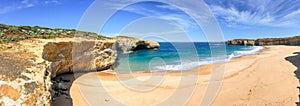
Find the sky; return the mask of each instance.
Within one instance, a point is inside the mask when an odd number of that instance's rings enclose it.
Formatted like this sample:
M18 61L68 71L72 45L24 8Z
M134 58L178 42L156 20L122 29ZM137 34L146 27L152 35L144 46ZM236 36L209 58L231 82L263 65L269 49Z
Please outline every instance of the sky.
M180 0L172 0L179 3L168 4L163 2L139 2L128 5L128 3L136 0L86 0L0 0L0 24L19 25L40 26L56 28L79 29L98 33L102 35L113 37L119 35L130 36L145 39L149 39L159 41L175 41L179 42L190 41L206 41L215 32L219 32L218 27L224 36L223 40L236 39L250 39L274 37L284 37L300 35L300 0L204 0L202 6L200 0L191 0L183 2ZM84 22L86 15L89 15L88 11L92 11L93 22L86 24L81 24ZM107 16L104 14L113 14L104 23L101 19ZM205 24L211 24L214 19L219 24L213 24L215 27L209 27ZM98 25L93 26L94 24L105 23L100 29ZM81 29L85 25L90 27ZM210 31L206 32L209 28Z

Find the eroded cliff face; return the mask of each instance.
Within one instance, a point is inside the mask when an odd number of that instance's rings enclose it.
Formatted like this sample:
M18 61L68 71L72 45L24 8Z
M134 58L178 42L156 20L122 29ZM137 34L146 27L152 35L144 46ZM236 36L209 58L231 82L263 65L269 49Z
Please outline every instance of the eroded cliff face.
M99 71L108 69L113 67L114 63L116 62L117 56L117 52L125 53L129 53L137 50L148 49L159 49L159 43L155 42L143 40L127 37L118 37L114 40L107 41L99 40L90 41L72 42L50 42L44 46L43 53L43 59L44 59L51 63L48 69L52 77L54 77L58 74L81 71Z
M300 36L294 36L296 37L281 38L271 38L257 39L256 41L258 46L259 45L300 45Z
M48 66L48 62L42 59L42 53L43 45L46 43L41 41L35 40L28 41L24 41L16 43L2 44L0 47L0 88L0 105L5 105L9 106L16 105L49 105L50 99L50 93L51 85L50 78L46 70Z
M143 49L154 49L159 47L159 44L155 42L147 41L126 37L111 38L99 35L95 33L65 29L60 29L58 28L54 29L36 26L33 27L29 26L13 26L0 24L0 106L5 105L50 105L52 85L51 79L59 74L81 71L99 71L112 68L116 62L117 52L128 53L132 51ZM80 39L81 36L85 39Z
M50 42L44 46L43 53L43 59L51 63L48 69L47 70L51 73L51 77L55 77L58 74L73 72L80 71L99 71L104 70L110 68L115 62L117 56L117 52L113 48L114 43L112 42L98 41L91 41L73 42L69 41L71 42Z
M122 36L118 36L116 39L116 43L114 44L117 46L115 46L117 50L122 52L123 53L129 53L137 50L148 49L152 49L157 50L159 47L160 46L159 43L156 42L143 40L139 40L134 38Z
M143 49L156 49L159 47L159 43L154 42L124 37L119 37L119 38L107 40L90 40L76 41L72 38L37 39L33 39L20 41L20 42L4 44L0 45L0 105L50 105L51 101L51 85L52 87L51 78L52 78L59 74L81 71L101 71L106 69L113 68L117 58L117 52L128 53L132 51Z
M246 46L251 45L251 46L258 45L256 46L272 45L300 45L300 36L293 36L295 37L281 38L264 38L255 40L245 39L239 39L231 40L227 41L227 44L230 45L242 45Z
M233 40L230 40L226 43L229 45L237 45L250 46L254 46L255 44L255 40L245 39L237 39Z

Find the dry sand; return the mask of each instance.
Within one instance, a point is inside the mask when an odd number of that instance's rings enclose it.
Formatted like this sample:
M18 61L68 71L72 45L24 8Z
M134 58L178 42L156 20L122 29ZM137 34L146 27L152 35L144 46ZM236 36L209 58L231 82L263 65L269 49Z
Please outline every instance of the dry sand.
M77 106L92 105L133 105L137 106L148 105L193 105L208 104L216 106L231 106L235 105L240 106L245 106L249 105L254 106L267 105L286 106L295 105L299 100L298 96L299 92L298 86L299 82L294 72L298 70L296 66L300 66L300 56L296 56L293 53L300 51L300 47L296 46L267 46L265 50L260 54L241 57L226 63L225 71L224 77L211 80L209 79L212 75L212 66L218 69L223 67L223 64L208 65L202 66L183 73L146 73L124 74L114 75L102 72L93 72L78 76L78 78L74 81L70 91L73 101L73 105ZM209 84L219 84L222 80L223 81L218 91L211 89L206 90ZM204 93L217 93L215 99L213 94L208 96L214 101L210 102L207 96L203 97ZM217 75L222 75L222 73L217 73ZM218 88L218 86L214 85L213 87Z

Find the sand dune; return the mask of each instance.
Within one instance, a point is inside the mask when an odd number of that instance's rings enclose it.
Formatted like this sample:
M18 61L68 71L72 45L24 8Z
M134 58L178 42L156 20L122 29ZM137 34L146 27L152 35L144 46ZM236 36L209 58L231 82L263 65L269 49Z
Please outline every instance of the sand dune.
M235 105L239 106L254 105L274 105L278 106L289 105L287 106L294 105L300 100L298 96L299 92L297 88L299 81L293 72L297 70L296 60L300 60L294 53L300 51L300 47L294 46L267 46L263 52L257 55L246 56L238 58L226 63L224 77L211 80L209 79L212 75L212 67L218 68L222 68L223 64L208 65L202 66L183 73L144 73L126 74L114 75L101 72L96 72L88 73L78 77L74 82L71 88L71 98L72 96L74 106L93 105L132 105L136 106L147 105L191 105L208 104L218 106L230 106ZM219 90L215 91L212 89L206 90L209 84L217 84L222 82ZM208 95L214 100L210 102L208 97L204 98L203 95L208 92L212 92L218 95Z

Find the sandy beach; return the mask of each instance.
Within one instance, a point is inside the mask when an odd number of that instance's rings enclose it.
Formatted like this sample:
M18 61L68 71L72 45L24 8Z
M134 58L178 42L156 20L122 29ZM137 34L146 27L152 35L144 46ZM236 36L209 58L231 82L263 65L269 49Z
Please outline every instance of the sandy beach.
M85 74L79 74L75 73L75 77L77 77L71 86L70 93L74 106L95 105L131 105L135 106L152 105L200 105L202 100L202 104L208 104L216 106L248 106L246 105L255 106L260 105L285 106L298 105L295 103L299 102L299 89L297 88L299 85L299 81L296 76L297 71L297 67L300 62L299 56L293 53L300 52L300 47L296 46L267 46L260 54L245 56L235 59L225 63L224 77L210 80L212 67L218 68L223 66L218 64L201 66L191 70L181 73L145 73L123 74L114 75L103 72L93 72ZM209 84L217 84L221 82L220 89L217 91L206 90ZM212 100L210 103L209 99L203 97L203 95L208 92L216 92L217 96L211 95Z

